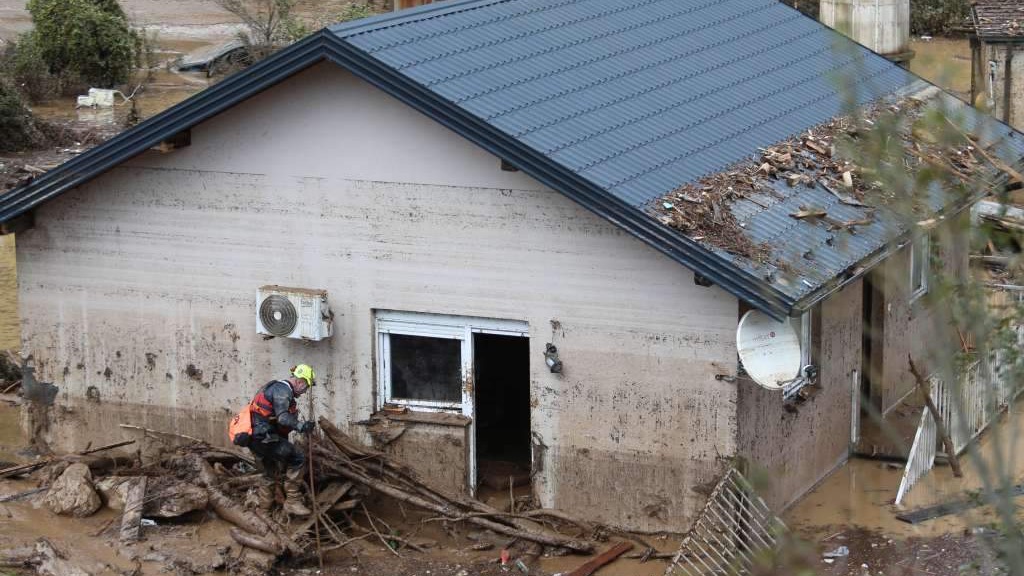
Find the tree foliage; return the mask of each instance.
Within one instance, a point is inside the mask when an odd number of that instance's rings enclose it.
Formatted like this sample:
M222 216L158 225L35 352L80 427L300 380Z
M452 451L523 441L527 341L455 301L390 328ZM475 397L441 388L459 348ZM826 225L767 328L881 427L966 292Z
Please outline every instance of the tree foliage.
M5 135L0 140L0 151L7 152L24 150L36 144L37 136L32 116L22 100L18 91L8 83L0 82L0 134Z
M34 43L39 55L49 68L49 72L59 77L76 76L88 84L100 87L111 87L127 81L134 67L139 45L139 37L131 28L125 15L117 0L29 0L27 7L32 16L35 27L28 40Z
M954 32L963 27L970 14L970 8L967 0L911 0L911 34L920 34L945 35Z

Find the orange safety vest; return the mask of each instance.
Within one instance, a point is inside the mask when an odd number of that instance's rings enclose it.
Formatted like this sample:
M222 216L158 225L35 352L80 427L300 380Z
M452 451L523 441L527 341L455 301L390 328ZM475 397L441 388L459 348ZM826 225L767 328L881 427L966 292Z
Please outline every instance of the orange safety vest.
M272 423L276 423L276 417L272 402L266 396L265 392L273 384L280 382L290 386L287 382L274 380L268 383L257 393L249 405L249 411L260 416ZM293 396L288 409L288 413L298 414L297 404ZM279 433L286 435L291 430L283 426L278 426Z

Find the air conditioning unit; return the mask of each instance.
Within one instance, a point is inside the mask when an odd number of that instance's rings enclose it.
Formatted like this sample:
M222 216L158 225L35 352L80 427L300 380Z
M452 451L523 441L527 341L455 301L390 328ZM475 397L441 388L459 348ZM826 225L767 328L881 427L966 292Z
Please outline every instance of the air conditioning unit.
M333 326L333 316L328 305L326 291L270 285L258 289L256 308L257 312L257 332L262 335L312 341L318 341L332 336Z

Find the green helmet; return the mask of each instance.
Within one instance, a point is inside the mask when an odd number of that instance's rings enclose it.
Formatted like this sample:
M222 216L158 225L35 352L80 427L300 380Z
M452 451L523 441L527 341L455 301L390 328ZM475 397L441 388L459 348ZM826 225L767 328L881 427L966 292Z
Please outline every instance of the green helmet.
M315 386L315 374L313 370L309 365L303 364L299 364L293 368L291 372L294 377L305 380L309 386Z

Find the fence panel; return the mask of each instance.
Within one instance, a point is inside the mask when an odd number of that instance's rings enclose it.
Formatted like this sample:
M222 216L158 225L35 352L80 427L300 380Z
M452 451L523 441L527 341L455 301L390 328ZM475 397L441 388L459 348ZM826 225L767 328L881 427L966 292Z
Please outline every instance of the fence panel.
M744 576L750 574L755 563L760 556L777 549L779 533L785 529L785 525L774 515L762 499L755 494L752 487L736 469L730 469L714 489L697 520L684 538L676 555L666 572L666 576Z

